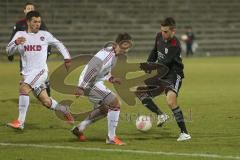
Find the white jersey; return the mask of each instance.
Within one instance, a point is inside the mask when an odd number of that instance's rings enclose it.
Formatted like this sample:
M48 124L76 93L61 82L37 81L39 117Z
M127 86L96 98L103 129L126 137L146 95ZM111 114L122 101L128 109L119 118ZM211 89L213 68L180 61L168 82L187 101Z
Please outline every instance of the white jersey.
M47 31L45 31L40 30L36 33L29 33L25 31L18 31L12 39L8 45L6 50L8 55L13 55L17 49L21 56L22 66L22 72L20 72L24 75L27 75L41 71L43 69L48 70L47 63L46 64L47 56L47 52L48 45L52 45L56 47L61 53L63 55L64 59L71 59L70 55L68 51L62 43L58 40L50 33ZM24 44L15 45L15 40L20 37L24 37L26 40Z
M89 62L85 67L82 72L79 78L79 81L78 86L84 88L84 89L87 87L92 86L99 81L103 81L109 79L111 76L111 72L112 68L116 65L117 59L117 57L112 47L107 47L109 48L104 48L97 53Z

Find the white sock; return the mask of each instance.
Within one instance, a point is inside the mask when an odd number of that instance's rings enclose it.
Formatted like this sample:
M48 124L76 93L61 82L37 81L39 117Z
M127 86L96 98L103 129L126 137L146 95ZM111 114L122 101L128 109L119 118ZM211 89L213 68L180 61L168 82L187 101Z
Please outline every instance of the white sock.
M116 132L116 126L117 128L119 118L120 110L116 111L110 110L109 109L107 117L108 119L108 136L110 140L113 140L116 135L115 130Z
M28 109L29 103L29 96L27 95L20 95L19 98L19 115L18 119L22 125L25 121L26 115Z
M58 102L52 98L50 98L52 102L51 105L50 109L55 110L56 110L57 105L58 107Z
M88 119L89 120L85 120L83 121L77 126L80 132L83 132L92 122L92 121Z

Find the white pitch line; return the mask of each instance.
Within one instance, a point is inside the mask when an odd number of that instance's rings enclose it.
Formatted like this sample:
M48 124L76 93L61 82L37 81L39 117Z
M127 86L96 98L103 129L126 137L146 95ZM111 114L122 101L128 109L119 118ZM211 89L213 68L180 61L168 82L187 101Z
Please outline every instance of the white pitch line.
M138 150L118 149L113 149L95 148L88 148L68 146L62 146L54 145L56 146L48 145L30 144L24 144L6 143L0 143L0 146L7 146L26 147L33 147L37 148L54 149L67 149L74 150L91 151L95 151L108 152L112 152L131 153L145 154L156 155L160 155L173 156L177 156L196 157L212 158L223 159L229 159L240 160L240 157L238 156L224 155L210 154L192 153L186 153L168 152L164 152L160 151L156 152L152 151Z

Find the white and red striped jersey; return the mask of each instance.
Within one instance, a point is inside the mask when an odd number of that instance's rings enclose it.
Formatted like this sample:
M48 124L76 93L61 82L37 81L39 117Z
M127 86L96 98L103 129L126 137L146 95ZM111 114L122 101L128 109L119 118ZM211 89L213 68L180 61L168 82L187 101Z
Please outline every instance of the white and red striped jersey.
M79 81L78 86L84 88L84 89L95 84L96 82L101 81L108 80L111 76L111 72L112 68L116 65L117 60L117 56L116 56L113 48L111 47L107 47L109 48L104 48L102 49L95 55L94 56L85 67L82 72L79 78Z
M6 49L9 56L14 54L14 53L17 49L21 56L22 65L22 69L21 73L24 75L28 75L34 72L36 72L40 71L44 69L48 70L47 63L46 64L47 56L47 52L48 45L52 45L56 47L61 53L63 55L64 59L71 59L71 57L68 51L65 46L50 33L47 31L43 31L41 30L36 33L29 33L25 31L18 31L9 43ZM19 37L24 37L26 40L24 44L15 45L15 40Z

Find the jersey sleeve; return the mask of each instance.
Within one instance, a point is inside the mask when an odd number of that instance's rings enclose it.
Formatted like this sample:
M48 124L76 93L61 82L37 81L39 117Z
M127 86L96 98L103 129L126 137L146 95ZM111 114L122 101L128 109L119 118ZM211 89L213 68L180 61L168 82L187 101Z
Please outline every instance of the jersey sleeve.
M10 42L11 40L14 36L18 30L17 29L17 23L13 28L10 38Z
M79 79L78 87L80 87L84 89L88 87L91 83L92 82L95 80L101 69L103 65L103 61L95 56L94 56L85 67L80 76Z
M68 50L67 49L63 44L62 42L57 39L50 33L46 31L47 35L48 44L54 46L59 50L62 55L63 55L64 59L71 59L71 57Z
M16 45L15 41L19 36L20 38L20 36L19 32L16 32L16 33L8 44L6 48L6 52L8 56L9 56L13 55L16 51L18 47L18 45Z

